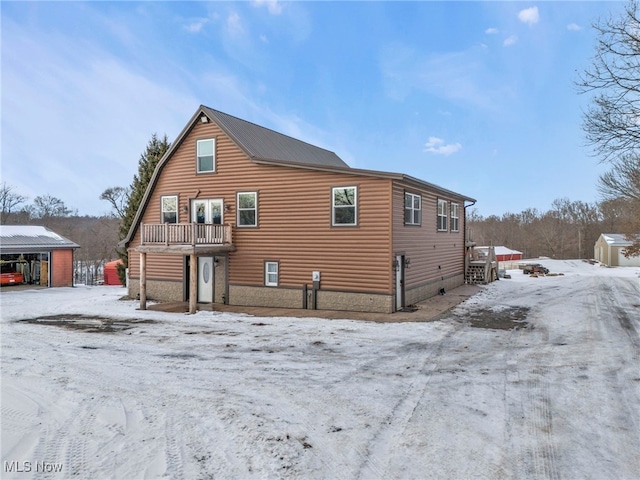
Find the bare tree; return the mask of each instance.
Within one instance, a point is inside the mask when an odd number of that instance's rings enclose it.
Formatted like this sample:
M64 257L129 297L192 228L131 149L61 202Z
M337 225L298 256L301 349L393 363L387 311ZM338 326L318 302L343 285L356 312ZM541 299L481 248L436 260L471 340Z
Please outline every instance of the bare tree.
M8 215L18 206L26 202L27 198L15 192L13 186L9 185L5 182L3 182L0 188L0 204L2 209L1 211L0 224L6 224Z
M605 200L620 198L625 200L624 204L630 207L631 221L623 225L621 232L634 242L633 247L625 250L627 255L640 255L640 20L637 0L630 0L620 16L609 18L594 25L598 35L591 67L585 71L576 83L580 93L594 93L592 104L583 115L583 127L587 140L603 161L611 163L612 169L600 177L598 187Z
M640 157L637 156L625 155L613 161L614 168L605 173L600 176L598 186L599 191L605 199L625 198L640 205Z
M129 199L129 189L122 187L109 187L100 195L100 199L108 202L112 207L114 216L120 219L124 219Z
M583 129L589 142L604 161L611 161L622 155L640 153L640 64L640 23L637 0L631 0L620 17L610 17L593 25L598 35L591 67L584 72L576 83L580 93L596 93L592 104L583 115Z
M69 209L61 199L52 196L48 194L36 197L31 208L31 215L36 218L61 217L67 217L78 214L73 210Z

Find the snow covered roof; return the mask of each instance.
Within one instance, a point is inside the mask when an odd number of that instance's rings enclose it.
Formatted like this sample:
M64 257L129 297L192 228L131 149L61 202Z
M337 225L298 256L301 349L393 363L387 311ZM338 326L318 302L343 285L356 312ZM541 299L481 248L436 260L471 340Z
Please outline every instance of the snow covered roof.
M522 254L522 252L515 250L510 249L504 246L495 246L495 254L498 255L511 255ZM479 247L474 247L477 249L489 249L489 246L477 246Z
M607 243L611 246L631 246L633 242L626 239L624 234L603 233L602 236Z
M79 245L43 226L23 225L2 225L0 228L0 247L3 252L10 250L21 250L19 251L67 248L80 248Z

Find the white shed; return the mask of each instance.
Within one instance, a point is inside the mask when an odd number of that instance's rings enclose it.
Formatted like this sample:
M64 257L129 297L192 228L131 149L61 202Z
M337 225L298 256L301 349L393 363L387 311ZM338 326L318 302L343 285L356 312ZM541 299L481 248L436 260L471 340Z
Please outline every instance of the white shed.
M609 266L640 266L640 256L625 258L625 248L632 245L632 241L626 239L624 234L616 234L602 233L596 242L594 248L594 258L600 262Z

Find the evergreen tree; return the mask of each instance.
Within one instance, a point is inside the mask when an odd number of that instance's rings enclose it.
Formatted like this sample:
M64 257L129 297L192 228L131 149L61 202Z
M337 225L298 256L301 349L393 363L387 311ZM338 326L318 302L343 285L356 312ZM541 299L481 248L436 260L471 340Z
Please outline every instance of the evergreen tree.
M127 236L153 174L157 165L171 145L165 134L160 140L155 132L149 141L145 150L140 157L138 165L138 171L134 178L127 192L127 200L123 210L118 212L121 218L119 230L119 239L122 240ZM125 265L117 267L120 279L124 286L125 282L125 273L128 266L128 252L126 250L117 252ZM103 198L110 191L115 189L107 189L100 198Z

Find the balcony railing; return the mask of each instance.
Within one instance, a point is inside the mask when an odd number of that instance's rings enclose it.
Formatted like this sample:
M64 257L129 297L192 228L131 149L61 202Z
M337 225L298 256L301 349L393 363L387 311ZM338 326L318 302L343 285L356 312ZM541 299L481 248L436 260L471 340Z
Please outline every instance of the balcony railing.
M217 245L232 244L232 233L230 225L205 224L189 223L182 223L176 224L167 223L163 224L142 224L141 235L141 241L142 245L163 245L167 246L176 245Z

